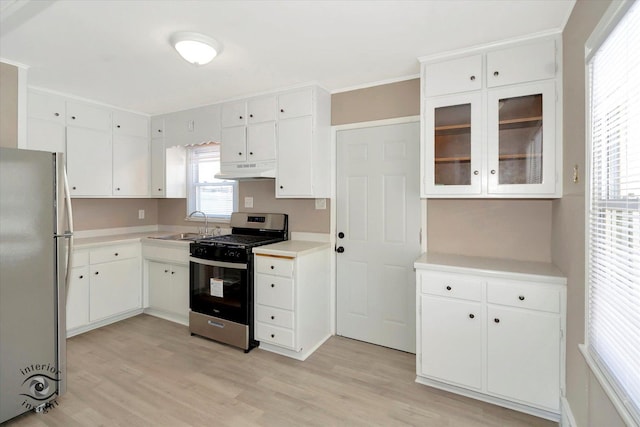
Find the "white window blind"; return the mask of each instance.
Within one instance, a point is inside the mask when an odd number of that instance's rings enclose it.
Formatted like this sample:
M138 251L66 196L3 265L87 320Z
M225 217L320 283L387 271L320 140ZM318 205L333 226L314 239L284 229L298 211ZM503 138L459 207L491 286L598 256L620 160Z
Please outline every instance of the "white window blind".
M206 213L209 218L228 219L236 207L237 191L237 185L236 181L216 179L215 175L220 172L220 143L207 143L188 147L187 198L187 214L196 210Z
M626 13L589 61L591 142L590 163L590 203L588 214L588 287L587 349L626 409L636 421L640 423L640 2L636 2Z

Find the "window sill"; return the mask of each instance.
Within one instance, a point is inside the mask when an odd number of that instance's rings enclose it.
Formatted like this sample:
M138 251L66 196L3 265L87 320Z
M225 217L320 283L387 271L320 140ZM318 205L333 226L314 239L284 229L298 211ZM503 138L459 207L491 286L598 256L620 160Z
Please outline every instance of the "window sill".
M586 345L584 344L579 344L579 348L588 366L610 400L623 421L628 425L637 425L640 420L640 414L635 414L635 411L631 408L631 404L619 393L617 392L615 387L609 380L604 372L603 372L595 358L591 355Z

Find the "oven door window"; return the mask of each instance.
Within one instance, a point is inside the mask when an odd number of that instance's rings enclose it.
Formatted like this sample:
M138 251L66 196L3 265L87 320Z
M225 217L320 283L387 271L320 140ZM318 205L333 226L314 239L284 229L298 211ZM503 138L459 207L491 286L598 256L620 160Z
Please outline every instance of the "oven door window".
M193 311L245 324L249 323L248 302L248 270L206 265L195 262L190 262L190 307Z

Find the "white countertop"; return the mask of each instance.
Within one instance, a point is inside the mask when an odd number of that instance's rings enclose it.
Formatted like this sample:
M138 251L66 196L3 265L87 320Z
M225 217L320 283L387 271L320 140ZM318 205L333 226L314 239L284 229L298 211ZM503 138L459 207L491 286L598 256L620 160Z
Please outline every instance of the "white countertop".
M513 260L459 255L433 252L428 252L422 254L414 263L414 268L448 272L469 273L484 275L488 275L494 277L517 277L523 279L534 280L562 284L566 284L566 277L554 264L542 262L533 262Z
M192 241L186 240L173 240L153 239L152 236L164 236L177 233L162 231L156 232L131 233L125 234L109 235L94 237L74 238L74 248L79 249L89 248L109 244L117 244L141 242L148 244L155 244L165 246L187 246Z
M294 257L299 256L316 251L330 248L330 243L326 242L307 241L297 240L289 240L285 241L253 248L253 252L256 254L272 255L281 256Z

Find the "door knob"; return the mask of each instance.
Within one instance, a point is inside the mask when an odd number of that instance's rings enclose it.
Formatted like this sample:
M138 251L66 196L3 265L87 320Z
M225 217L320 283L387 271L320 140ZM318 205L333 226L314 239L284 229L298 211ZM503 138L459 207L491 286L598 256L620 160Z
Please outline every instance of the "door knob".
M336 248L336 252L341 253L342 253L344 252L344 248L341 246L340 246Z
M345 237L345 234L343 232L339 232L338 234L338 238L340 238L341 239Z

